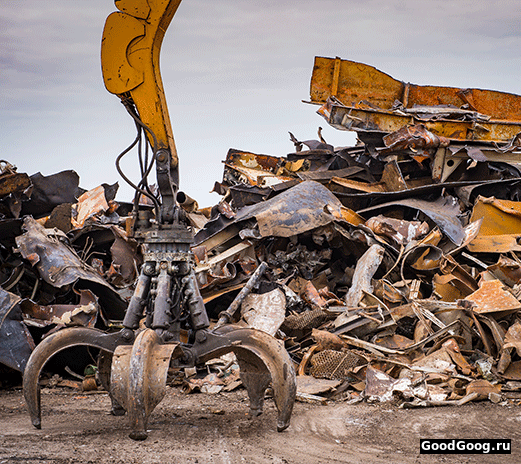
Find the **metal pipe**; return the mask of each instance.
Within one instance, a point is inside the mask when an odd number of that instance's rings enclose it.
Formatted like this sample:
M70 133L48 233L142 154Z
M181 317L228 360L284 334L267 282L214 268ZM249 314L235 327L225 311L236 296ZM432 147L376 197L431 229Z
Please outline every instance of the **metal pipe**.
M215 327L216 328L222 327L224 325L231 322L235 314L245 298L252 290L258 283L261 277L264 273L268 266L266 262L262 262L255 271L246 284L239 293L230 305L228 309L220 313L218 322Z

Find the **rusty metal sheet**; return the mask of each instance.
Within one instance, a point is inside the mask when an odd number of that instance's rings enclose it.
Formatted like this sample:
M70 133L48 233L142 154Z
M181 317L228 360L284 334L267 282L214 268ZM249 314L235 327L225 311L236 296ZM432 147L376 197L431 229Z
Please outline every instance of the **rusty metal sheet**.
M414 125L408 125L403 127L398 130L383 137L383 141L386 148L385 152L399 151L409 149L416 150L420 148L430 148L447 147L449 144L449 139L442 137L440 137L427 130L424 124L418 124Z
M21 309L19 304L21 297L7 291L0 287L0 363L4 364L18 371L23 372L35 345L31 335L23 322Z
M404 261L409 263L412 268L423 273L429 274L429 271L433 271L439 268L439 263L443 254L441 249L433 245L420 243L410 250L404 260Z
M459 108L466 104L472 112L477 112L491 117L498 120L521 121L521 96L505 92L472 88L458 88L411 84L399 81L372 66L361 63L338 58L316 57L311 80L310 95L312 103L325 103L330 96L334 96L347 105L354 106L365 100L370 104L383 109L391 109L397 100L401 102L404 108L412 108L416 106L433 106L446 105Z
M327 305L327 301L322 297L313 283L309 281L304 280L305 283L299 294L305 302L306 302L313 308L323 308Z
M256 258L253 245L248 240L237 244L211 258L204 259L197 264L195 271L197 281L204 298L209 298L209 291L235 279L240 271L249 270L251 265L256 266Z
M469 251L474 252L491 252L500 253L507 252L512 250L521 251L521 245L518 243L521 238L521 202L506 200L500 200L493 197L489 198L478 196L472 211L471 222L483 217L483 222L477 236L468 246Z
M466 236L464 228L459 218L461 211L455 198L451 197L441 197L431 202L415 198L410 198L382 204L372 207L356 211L363 216L368 213L381 209L397 206L407 207L421 211L434 222L438 225L438 226L451 241L457 245L461 245L464 241Z
M476 399L479 400L488 399L490 394L500 394L501 390L501 386L496 384L496 385L491 384L490 382L484 379L477 379L479 380L474 380L469 383L466 388L466 394L468 395L473 393L477 393L478 395Z
M257 220L261 237L271 236L288 237L306 232L331 223L335 219L333 215L323 210L326 206L337 209L340 216L341 203L327 188L314 181L305 181L281 193L275 197L259 204L245 207L237 213L236 221L241 221L254 218Z
M471 160L482 162L509 163L518 164L521 160L521 152L505 152L495 147L489 146L480 146L465 144L457 144L455 143L448 147L438 149L435 155L432 170L432 178L437 182L446 182L453 172L464 162ZM511 166L509 167L512 169L518 169Z
M99 310L98 300L94 294L89 290L80 290L80 300L78 304L59 304L42 306L28 299L24 299L20 302L20 306L25 324L29 326L33 326L42 328L50 325L94 327L96 323Z
M241 306L241 314L249 327L260 330L274 336L284 320L286 311L286 299L283 291L277 288L269 292L261 294L255 294L251 293L246 296Z
M400 191L405 190L409 188L405 179L396 160L392 160L387 162L383 170L382 175L380 180L386 185L386 191Z
M32 185L28 175L24 173L17 173L17 167L4 160L0 160L0 198L13 193L22 192Z
M515 348L519 356L521 352L521 322L517 321L512 325L511 325L505 335L503 348L504 350L510 348Z
M451 256L444 256L440 261L440 270L445 274L449 274L455 277L471 292L478 290L478 284L474 278Z
M499 235L502 233L521 233L521 202L497 199L493 197L487 198L479 196L476 201L471 220L473 221L483 217L484 220L480 229L480 233L484 235Z
M346 222L351 225L357 226L365 223L365 219L363 218L354 211L341 205L340 210L340 215L337 207L331 207L327 206L326 208L328 212L332 214L337 220Z
M34 174L30 178L33 185L31 197L29 201L23 203L22 208L22 215L32 215L37 218L48 215L57 206L63 203L75 203L78 196L85 192L79 188L79 176L75 171L69 170L48 176L44 176L40 173Z
M334 177L343 178L347 178L365 171L362 167L355 166L351 166L346 168L335 170L308 171L302 172L297 173L299 178L303 180L329 181Z
M83 194L78 198L78 202L73 207L73 216L71 222L74 228L79 228L84 226L86 220L93 218L98 214L103 213L109 209L109 206L105 197L105 190L102 185L95 188Z
M238 182L253 186L268 187L293 180L293 177L285 176L278 176L272 173L257 169L239 166L230 165L226 164L225 166L229 169L236 172L233 175Z
M258 170L262 170L266 172L274 173L280 165L281 159L270 155L259 154L231 149L227 153L225 164L230 165Z
M98 296L105 315L111 319L123 319L126 304L112 287L93 269L80 259L74 251L51 234L31 217L26 217L24 221L25 233L16 238L16 242L23 257L28 260L46 282L52 286L60 288L66 285L77 283L78 288L89 288Z
M405 245L426 235L429 231L429 226L426 222L401 220L393 218L389 218L382 215L378 215L370 218L366 221L365 225L372 230L375 234L385 236L391 238L397 245Z
M502 375L505 379L514 380L521 380L521 361L515 361L510 364L506 370Z
M479 289L466 297L465 300L472 302L474 305L473 310L477 313L485 313L508 312L518 311L521 307L521 302L516 298L507 290L502 282L498 280L493 280L491 281L483 281L481 284Z
M342 382L342 380L318 379L314 377L306 375L299 375L296 377L297 385L297 394L305 394L312 395L327 394L335 390Z
M278 157L230 149L227 155L223 179L228 184L233 185L237 183L265 188L293 180L297 171L305 171L309 169L309 162L304 158L291 162Z
M23 201L27 201L31 194L32 190L32 185L29 178L26 174L20 174L16 172L16 167L4 160L0 160L0 214L5 217L12 217L16 218L20 217L21 210Z
M491 235L487 236L485 235L476 237L468 246L469 251L476 253L506 253L510 251L521 251L521 246L519 243L521 240L521 235L514 234L510 235L506 234L504 235Z
M508 258L504 256L500 256L497 263L487 267L488 271L490 271L495 277L511 287L513 287L521 281L521 262Z
M142 262L138 256L137 245L135 240L128 237L124 230L116 226L111 226L110 229L114 235L114 242L111 246L110 250L112 258L112 262L106 277L108 282L117 287L125 287L133 283L137 277L137 270Z
M370 183L358 181L349 179L334 177L331 179L331 183L339 185L347 189L352 190L369 193L382 192L388 192L387 186L384 182Z
M333 103L331 99L317 111L331 126L337 129L378 134L385 135L399 130L405 126L421 122L429 132L454 141L466 141L470 142L481 141L503 143L512 140L521 130L521 122L516 122L493 120L477 123L475 121L439 120L426 121L416 120L413 115L407 115L402 112L398 112L387 110L365 109Z
M349 308L357 307L365 293L372 293L373 289L371 281L375 273L382 262L385 251L383 247L377 244L374 244L367 250L357 262L351 286L346 294L345 299L346 306Z
M424 198L428 195L440 195L444 189L463 188L467 187L472 188L490 185L495 185L494 181L462 181L441 183L439 184L433 183L426 185L416 186L410 185L412 181L409 181L407 189L396 191L387 191L388 187L381 182L372 184L361 182L354 184L350 184L355 181L348 179L343 179L333 178L330 184L331 189L344 206L346 206L359 212L359 210L385 202L389 202L406 198ZM349 191L349 185L353 185L353 190L358 190L358 192ZM341 186L345 181L345 187L335 188L336 185ZM495 181L501 182L508 183L504 181Z
M458 278L450 274L444 275L437 274L432 278L433 291L442 301L449 302L456 301L464 298L472 293Z

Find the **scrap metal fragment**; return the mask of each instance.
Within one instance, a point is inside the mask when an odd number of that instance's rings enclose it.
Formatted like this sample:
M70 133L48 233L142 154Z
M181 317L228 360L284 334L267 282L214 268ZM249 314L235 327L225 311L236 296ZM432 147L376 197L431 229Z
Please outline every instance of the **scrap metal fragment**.
M383 137L384 144L387 149L386 151L398 151L408 149L430 148L447 147L450 142L448 138L444 137L440 137L431 132L422 124L417 124L413 125L408 125Z
M516 349L518 355L521 355L521 322L517 321L512 325L511 325L505 335L503 349L514 348Z
M37 270L42 278L50 285L59 288L71 284L77 283L81 287L91 289L99 298L103 310L110 319L123 319L126 304L110 285L93 269L80 259L78 255L69 247L57 239L31 217L26 217L24 223L25 233L16 238L16 242L23 257L29 261Z
M312 376L304 375L300 375L296 377L297 385L297 395L301 394L314 395L319 395L334 392L336 388L340 386L341 380L318 379Z
M459 246L463 243L466 237L465 230L460 219L461 210L455 197L447 197L440 197L434 201L428 201L417 198L409 198L382 204L364 209L357 212L363 216L368 213L378 210L395 206L405 207L421 211L439 226L439 227L450 239L454 243Z
M284 320L286 309L286 299L283 291L279 289L275 289L270 292L262 294L250 294L246 296L241 305L241 312L242 316L247 323L249 327L261 330L275 337L275 335Z
M7 291L0 287L0 363L4 364L14 369L23 373L28 360L35 346L34 342L31 335L23 322L21 309L19 304L21 297Z
M497 199L493 197L487 198L478 195L472 212L471 221L482 219L483 221L479 233L468 246L469 251L474 252L482 252L505 253L511 251L521 251L521 246L519 242L521 239L521 202L517 201L503 200Z
M101 213L103 213L109 209L109 206L105 197L105 190L102 185L95 188L81 195L78 199L78 203L73 206L73 212L72 225L76 228L82 227L89 218L92 218Z
M323 350L313 355L310 360L311 364L310 373L313 377L333 380L334 379L346 379L354 368L366 363L365 358L351 350L335 351L337 350Z
M488 381L483 379L478 379L474 380L467 385L466 390L467 395L474 393L477 393L476 400L481 400L488 399L491 393L496 394L501 394L501 386L496 384L495 386Z
M382 215L378 215L370 218L366 221L365 225L375 232L376 234L386 236L392 239L397 245L406 245L412 241L416 240L425 235L429 232L429 226L426 222L414 221L408 221L392 218L388 218Z
M473 311L479 314L487 313L508 312L512 312L521 309L521 302L516 298L507 290L502 282L498 280L494 280L490 281L484 281L481 283L480 288L473 293L467 296L465 300L470 301L473 305Z
M397 100L401 102L404 108L415 108L419 112L423 107L428 106L440 108L440 105L447 105L440 112L451 113L457 113L457 117L462 117L458 109L467 103L471 108L471 113L478 112L496 119L521 121L521 96L499 91L470 88L463 89L454 87L424 86L399 81L370 65L338 58L315 57L315 60L310 91L311 98L314 103L324 103L329 96L333 95L346 104L356 105L364 99L383 109L392 108ZM339 70L336 79L333 71L336 66ZM429 109L429 114L434 111Z
M80 300L78 304L59 304L44 306L39 305L29 299L25 299L20 302L24 323L29 326L33 326L42 328L53 324L69 326L73 326L94 327L97 319L97 315L99 311L98 300L94 294L89 290L80 290Z
M33 186L30 200L22 204L22 215L32 215L35 217L40 217L48 215L57 206L64 203L75 203L78 196L85 192L79 188L79 176L75 171L69 170L48 176L44 176L40 173L35 174L30 177Z
M352 285L346 295L345 300L346 306L349 308L357 307L364 295L364 292L368 293L372 293L373 289L371 282L373 276L382 262L385 251L383 247L377 244L373 244L358 261L354 273Z
M317 112L325 117L329 124L339 129L387 133L400 129L412 121L423 123L430 132L456 140L487 140L504 141L512 139L521 129L521 113L520 108L521 96L490 90L429 86L423 86L399 81L371 66L361 63L335 58L316 57L310 88L311 103L326 104ZM468 108L461 108L466 104Z
M305 181L281 193L276 197L256 205L247 206L238 212L236 220L240 221L255 218L258 223L260 233L262 237L271 236L288 237L300 234L319 227L329 224L334 221L334 216L324 210L326 206L338 210L337 216L341 214L341 203L327 188L314 181Z

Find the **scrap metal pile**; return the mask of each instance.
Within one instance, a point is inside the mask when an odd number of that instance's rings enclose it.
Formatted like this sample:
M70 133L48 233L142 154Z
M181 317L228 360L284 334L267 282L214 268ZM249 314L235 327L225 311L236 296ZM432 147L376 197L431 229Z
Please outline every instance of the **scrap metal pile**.
M405 84L369 66L349 61L316 57L311 84L311 103L321 105L318 111L335 129L356 131L359 141L355 147L334 148L323 139L302 141L289 134L296 151L282 158L230 149L226 158L223 178L213 189L224 197L214 208L200 212L195 201L183 198L182 205L197 232L193 248L198 283L211 319L215 322L263 261L268 267L254 289L241 301L239 324L260 329L281 339L298 369L298 397L312 399L335 398L398 401L405 406L456 404L487 398L495 402L521 397L521 286L521 96L492 91ZM114 203L116 186L103 185L87 193L79 190L77 175L70 170L50 177L21 175L5 162L0 180L3 219L0 223L1 260L0 362L21 372L33 347L44 336L65 326L82 325L116 331L124 313L141 261L140 250L124 229L131 206ZM192 389L204 380L186 380ZM207 382L225 384L214 377Z

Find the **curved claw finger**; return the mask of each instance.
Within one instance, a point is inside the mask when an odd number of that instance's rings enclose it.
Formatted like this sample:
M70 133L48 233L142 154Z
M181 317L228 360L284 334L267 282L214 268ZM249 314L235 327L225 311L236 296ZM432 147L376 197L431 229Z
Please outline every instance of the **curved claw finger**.
M196 349L201 352L198 357L198 361L205 361L231 351L235 352L241 371L241 378L248 392L250 400L250 410L252 415L259 415L262 411L265 391L271 381L274 394L274 400L278 411L277 428L279 432L285 430L289 425L296 394L296 379L293 364L287 352L282 344L272 336L258 330L228 326L208 334L209 340ZM217 336L213 340L212 335Z
M51 335L38 344L28 360L23 377L23 390L25 399L31 418L32 425L38 429L41 429L41 399L39 381L41 371L49 359L59 352L72 346L83 345L91 346L103 350L113 352L120 339L119 333L111 334L106 334L100 330L88 328L79 327L64 329Z

